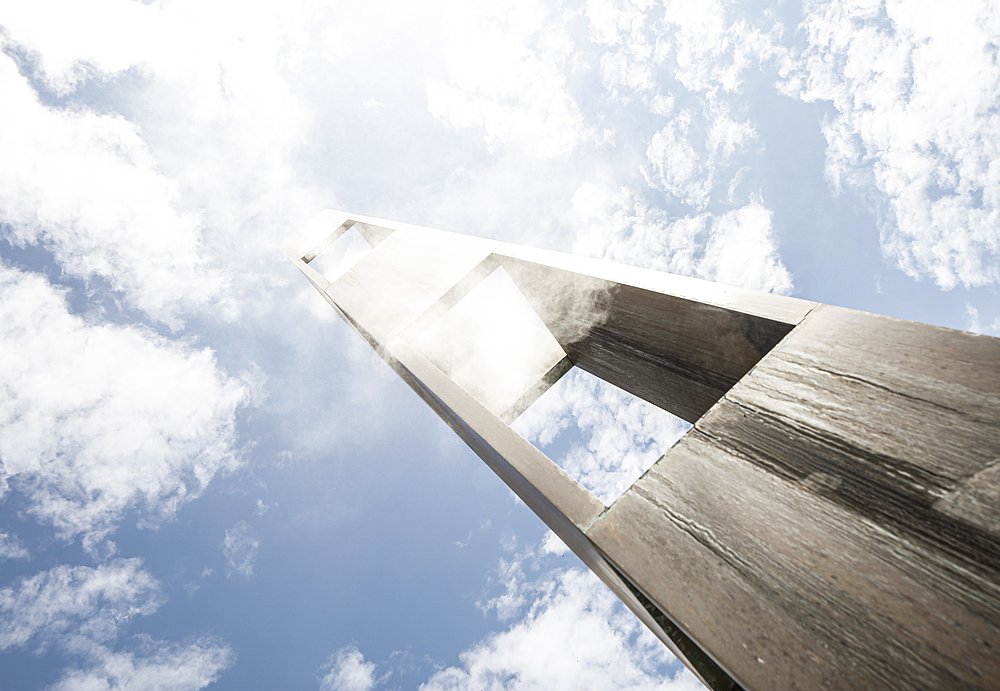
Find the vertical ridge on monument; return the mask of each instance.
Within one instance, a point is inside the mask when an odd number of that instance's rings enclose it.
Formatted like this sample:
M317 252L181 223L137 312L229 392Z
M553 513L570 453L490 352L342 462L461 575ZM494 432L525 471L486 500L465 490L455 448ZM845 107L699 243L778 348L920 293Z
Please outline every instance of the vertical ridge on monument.
M607 262L338 212L323 212L321 238L291 259L336 311L361 334L414 390L705 684L714 689L996 688L1000 681L1000 339L977 335ZM574 365L694 424L693 428L608 508L507 424ZM515 313L502 337L517 345L517 357L494 347L488 363L503 379L492 383L451 324L466 298L489 280L512 282L515 306L487 303L486 309ZM326 278L313 262L354 229L372 248L340 274Z

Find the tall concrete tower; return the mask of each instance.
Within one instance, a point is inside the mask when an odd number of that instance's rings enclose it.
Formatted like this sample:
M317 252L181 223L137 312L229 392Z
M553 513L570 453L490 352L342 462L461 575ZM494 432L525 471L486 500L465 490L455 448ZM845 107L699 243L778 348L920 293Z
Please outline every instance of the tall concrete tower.
M1000 340L622 265L353 215L325 212L323 239L292 259L314 286L418 394L682 661L712 689L798 689L1000 688ZM604 505L508 424L574 365L694 424L693 428L609 507ZM497 275L514 286L503 301L487 303L489 331L462 327L468 298ZM323 254L348 230L363 242L361 258L329 279L316 269ZM501 339L504 347L478 350L465 341Z

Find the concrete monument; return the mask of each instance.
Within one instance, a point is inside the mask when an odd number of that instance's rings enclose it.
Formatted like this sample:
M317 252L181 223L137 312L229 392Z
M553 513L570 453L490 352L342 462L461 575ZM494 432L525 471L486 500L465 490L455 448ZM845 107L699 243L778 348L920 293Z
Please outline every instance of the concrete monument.
M338 212L325 212L321 241L291 259L327 301L492 469L698 677L713 689L1000 688L1000 340L607 262ZM605 506L508 425L573 365L693 423L694 427L611 506ZM515 286L513 305L495 307L505 345L484 358L466 342L483 336L461 326L464 300L497 276ZM360 236L365 250L357 261L328 278L316 268L325 251L348 231Z

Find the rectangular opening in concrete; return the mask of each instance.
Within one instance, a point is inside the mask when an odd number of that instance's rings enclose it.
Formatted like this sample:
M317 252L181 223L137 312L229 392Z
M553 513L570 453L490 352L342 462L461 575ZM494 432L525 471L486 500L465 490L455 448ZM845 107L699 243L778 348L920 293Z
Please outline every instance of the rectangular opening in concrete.
M502 268L491 272L447 310L431 319L416 332L408 334L408 340L434 364L497 416L509 421L537 396L538 389L545 386L548 379L557 377L569 368L565 353Z
M351 226L318 254L309 261L309 266L317 271L329 281L334 282L355 265L358 261L372 250L372 245L362 234L356 226Z
M512 428L548 456L608 507L692 427L690 423L581 369L574 367L546 391L513 422Z
M693 423L706 412L791 330L790 324L743 312L523 260L506 257L501 263L576 366Z

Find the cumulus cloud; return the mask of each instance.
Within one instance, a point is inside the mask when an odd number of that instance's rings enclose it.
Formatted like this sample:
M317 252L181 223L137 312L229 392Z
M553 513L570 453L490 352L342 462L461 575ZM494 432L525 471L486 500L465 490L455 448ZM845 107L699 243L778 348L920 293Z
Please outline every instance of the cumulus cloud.
M719 0L671 0L665 4L661 51L666 53L668 62L673 66L675 78L689 90L703 92L734 92L741 86L744 72L750 67L774 55L776 51L775 43L780 27L769 25L757 26L741 18L733 16L734 7Z
M772 229L773 212L758 201L752 201L745 206L717 217L714 221L696 275L701 278L758 290L780 293L789 293L792 288L792 280L779 255Z
M712 178L705 174L708 166L702 151L696 151L692 143L692 113L689 109L673 114L668 124L653 134L647 152L647 156L652 169L647 175L649 181L680 201L700 208L706 204L712 187Z
M554 460L585 487L606 504L612 503L690 427L688 423L581 370L575 368L549 389L514 422L514 429L544 450L560 438L576 439L564 454L559 454Z
M780 53L777 43L781 29L765 15L760 22L755 23L737 15L737 7L719 0L672 0L662 3L640 0L613 2L606 0L588 0L586 11L591 37L605 49L601 62L604 85L613 93L637 93L654 106L663 96L659 91L659 74L667 74L688 92L714 96L736 92L741 86L745 72Z
M647 203L627 187L597 182L585 182L573 194L569 214L570 221L576 229L573 251L581 254L689 275L697 273L697 264L704 242L704 236L710 217L706 214L674 220L663 210Z
M166 341L141 328L91 324L69 312L63 295L39 276L0 266L0 368L0 487L11 486L29 499L29 512L66 539L82 536L86 546L93 547L112 531L126 510L139 508L145 521L171 517L182 504L199 494L216 474L239 464L234 448L236 411L245 399L245 386L220 371L210 350Z
M164 601L160 585L142 566L141 559L116 559L95 567L61 565L20 580L16 585L0 590L0 650L34 645L40 648L53 645L85 660L85 668L68 670L53 688L60 689L113 689L130 688L183 690L203 688L217 679L223 670L232 665L236 657L227 645L211 639L201 639L182 646L139 635L132 650L111 650L120 628L135 617L152 614Z
M690 109L683 109L677 112L667 112L668 123L653 135L646 153L648 165L643 169L649 184L670 194L673 198L698 210L707 207L714 189L723 179L727 168L732 164L735 154L749 145L755 137L755 130L749 122L733 119L728 106L711 102L705 106L703 122L696 122L696 114Z
M0 559L26 559L30 557L28 550L24 547L16 536L0 531Z
M506 586L507 591L514 591L508 599L522 602L521 616L507 628L480 641L460 654L460 664L437 671L420 688L428 691L455 689L534 689L550 691L585 689L647 689L692 691L702 687L691 674L676 667L677 662L666 649L591 573L578 569L552 571L535 580L524 577L524 570L507 570Z
M537 557L531 550L503 558L497 564L494 575L489 578L488 585L493 586L500 585L499 591L477 602L477 606L485 613L493 612L499 621L506 622L523 613L525 604L531 596L531 592L524 586L529 580L527 571L533 568L537 572ZM547 540L543 545L548 544Z
M131 304L176 329L193 314L228 319L269 308L274 287L283 283L273 270L280 231L296 226L331 199L302 182L293 165L301 145L314 138L312 111L296 93L296 87L313 76L311 69L301 70L300 52L329 38L306 30L309 3L241 4L238 13L227 0L154 3L102 0L84 11L53 0L14 3L0 20L5 51L22 57L19 62L31 85L4 54L0 80L6 107L0 117L0 224L10 242L46 246L67 273L104 280ZM67 95L63 108L43 105L30 85ZM128 81L128 89L115 90L116 80Z
M323 675L320 681L320 691L370 691L376 683L376 667L374 663L367 661L355 645L351 645L343 648L334 653L327 661L321 670Z
M222 549L226 562L226 576L231 579L237 577L250 580L254 573L254 568L260 543L253 528L245 521L241 521L225 531Z
M429 80L426 86L429 110L436 117L456 128L480 128L489 149L495 152L510 146L529 156L550 158L570 153L588 134L578 106L567 86L567 69L571 66L572 46L563 17L545 8L542 2L511 2L503 0L484 4L465 4L453 7L455 14L446 33L447 75L445 80Z
M526 689L541 691L573 691L577 689L649 691L692 691L703 688L698 680L680 664L662 643L590 572L579 568L553 568L554 561L566 550L558 540L547 536L538 549L526 549L500 562L490 584L501 591L480 605L486 614L494 610L503 627L459 653L459 664L437 669L420 687L421 691ZM368 690L392 675L392 669L377 677L378 666L367 660L355 645L338 650L322 668L321 689Z
M754 199L733 210L717 215L705 213L671 219L664 210L649 205L628 189L586 182L574 193L570 218L578 232L574 250L580 253L764 291L787 293L793 288L792 276L782 261L772 226L773 214L760 200Z
M966 327L968 331L985 335L1000 336L1000 316L997 316L991 321L987 318L982 317L979 309L972 305L966 305L966 312L967 322Z
M658 6L648 0L628 0L624 2L613 0L588 0L585 11L591 39L603 48L600 63L603 82L610 94L627 100L627 95L632 93L647 94L656 90L656 43L655 30Z
M143 569L139 559L121 559L95 567L61 565L21 580L16 586L0 589L0 650L23 646L35 641L41 644L56 642L67 647L80 647L82 642L105 642L115 637L120 626L137 615L148 615L157 609L162 602L159 585L153 577Z
M44 106L10 57L0 52L0 90L5 96L0 118L0 236L17 245L40 245L50 250L65 272L82 278L99 277L150 316L177 327L184 311L203 309L227 301L222 292L226 284L221 270L210 270L201 254L202 236L197 213L181 209L177 184L162 174L138 127L118 115L97 113L83 108L52 108Z
M71 93L80 82L92 77L119 73L134 65L138 55L148 52L150 43L155 37L156 9L126 0L98 0L85 6L48 0L8 2L0 22L8 35L15 37L28 53L28 57L38 63L39 74L48 88L60 94ZM62 21L50 21L55 12ZM117 23L108 22L113 17Z
M783 90L806 101L830 102L836 112L822 127L827 143L826 173L834 187L850 186L872 202L879 216L883 252L911 277L930 277L942 288L983 285L1000 282L1000 116L996 108L996 95L1000 89L1000 40L1000 11L993 2L923 3L917 12L911 4L895 0L840 0L828 3L811 3L802 27L808 38L808 47L785 62Z
M235 662L235 655L230 647L212 639L204 639L182 645L142 638L139 652L113 651L103 648L96 651L89 667L67 671L51 689L59 691L81 690L96 691L119 689L155 689L165 691L192 691L206 687L218 680L222 672Z

